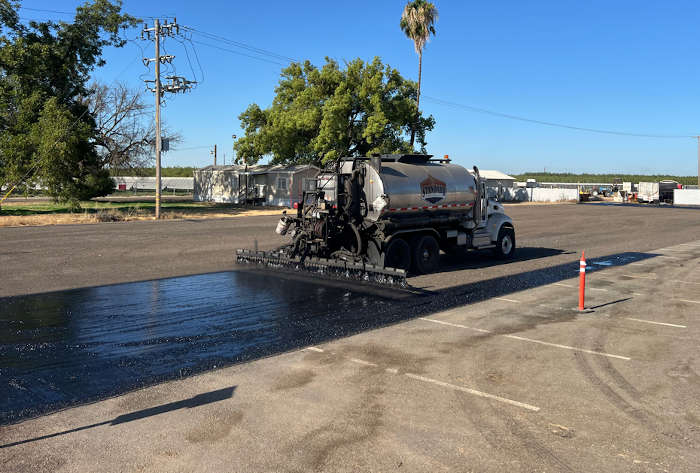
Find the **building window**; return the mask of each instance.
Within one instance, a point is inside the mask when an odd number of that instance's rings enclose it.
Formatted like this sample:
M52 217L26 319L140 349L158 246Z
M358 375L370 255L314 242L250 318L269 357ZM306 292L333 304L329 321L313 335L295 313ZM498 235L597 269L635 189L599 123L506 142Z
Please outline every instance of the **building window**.
M287 186L287 179L285 178L278 178L277 184L278 190L287 191L288 187Z
M314 178L304 178L303 181L303 190L307 192L315 191L316 189L316 179Z

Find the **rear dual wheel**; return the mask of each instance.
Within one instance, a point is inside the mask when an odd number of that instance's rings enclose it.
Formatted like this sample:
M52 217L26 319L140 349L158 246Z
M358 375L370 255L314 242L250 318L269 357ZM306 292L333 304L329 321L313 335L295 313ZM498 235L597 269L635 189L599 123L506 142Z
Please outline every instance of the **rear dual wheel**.
M439 267L439 259L440 249L437 240L431 235L416 236L412 241L413 259L413 268L415 273L420 274L428 274L436 271Z
M408 270L411 266L411 249L408 243L403 238L393 238L388 244L385 250L384 261L384 267L393 268Z
M439 260L440 250L439 245L436 239L429 235L419 235L411 238L410 243L401 237L393 238L386 247L384 258L384 266L394 268L407 270L411 269L415 274L426 274L434 272L439 268Z

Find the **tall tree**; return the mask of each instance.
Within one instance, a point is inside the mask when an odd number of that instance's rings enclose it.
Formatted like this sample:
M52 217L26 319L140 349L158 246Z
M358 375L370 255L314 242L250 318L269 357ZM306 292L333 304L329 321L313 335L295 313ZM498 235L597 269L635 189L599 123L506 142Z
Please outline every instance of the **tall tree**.
M407 37L413 41L415 50L419 57L418 88L416 101L419 110L422 73L422 59L423 49L429 40L431 34L436 35L434 25L438 18L438 11L433 3L422 0L414 0L408 2L403 11L400 22L400 27ZM410 144L413 146L415 134L412 130Z
M308 62L294 63L283 70L272 105L265 110L253 103L238 117L246 134L234 144L238 157L254 164L265 155L271 155L273 163L286 164L309 163L320 164L339 157L377 153L408 152L413 150L405 136L414 131L423 150L425 150L425 134L435 126L433 116L422 117L416 107L416 83L403 78L398 71L382 63L378 57L369 63L356 59L346 64L345 69L341 69L336 61L326 58L326 63L320 70Z
M138 24L138 20L121 12L121 1L94 0L77 7L73 22L36 21L22 22L18 14L20 2L0 0L0 162L0 183L13 183L26 179L46 186L50 195L59 200L75 201L108 192L112 184L107 172L100 163L95 144L96 124L83 98L90 94L87 83L91 72L105 63L102 57L102 50L108 46L122 47L126 41L119 36L120 29Z
M142 90L131 89L121 82L110 86L96 82L91 85L85 101L91 114L95 120L96 130L94 141L101 166L110 168L110 170L144 168L153 165L155 141L155 128L153 106L144 102ZM171 148L182 140L180 135L169 130L161 124L161 133L164 139L167 139Z

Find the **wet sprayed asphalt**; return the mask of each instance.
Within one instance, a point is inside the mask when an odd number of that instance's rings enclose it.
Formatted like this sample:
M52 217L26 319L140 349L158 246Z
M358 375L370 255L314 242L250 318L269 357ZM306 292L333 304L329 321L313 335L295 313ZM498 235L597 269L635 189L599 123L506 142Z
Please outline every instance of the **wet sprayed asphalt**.
M250 272L237 271L106 286L0 299L0 388L0 423L5 423L75 404L105 397L163 380L181 377L212 368L280 352L342 335L368 325L372 313L391 301L375 295L359 294L347 289Z

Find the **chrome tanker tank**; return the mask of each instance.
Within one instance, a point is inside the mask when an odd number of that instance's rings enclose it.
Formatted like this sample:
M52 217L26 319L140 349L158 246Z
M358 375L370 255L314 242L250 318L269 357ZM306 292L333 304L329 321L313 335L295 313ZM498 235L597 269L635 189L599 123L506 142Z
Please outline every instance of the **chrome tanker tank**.
M477 198L477 186L475 176L462 166L450 163L444 160L428 160L429 156L406 155L393 159L382 158L381 163L377 158L372 162L365 162L366 173L364 183L364 189L369 210L366 218L375 221L383 218L398 217L413 213L438 212L467 213L471 211Z

